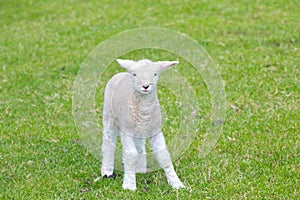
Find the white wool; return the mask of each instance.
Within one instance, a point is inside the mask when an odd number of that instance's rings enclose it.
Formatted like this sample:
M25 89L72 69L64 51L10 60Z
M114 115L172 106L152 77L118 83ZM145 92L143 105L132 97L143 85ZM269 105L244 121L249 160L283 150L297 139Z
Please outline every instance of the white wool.
M141 65L150 65L154 63L150 60L146 59L143 59L136 62Z

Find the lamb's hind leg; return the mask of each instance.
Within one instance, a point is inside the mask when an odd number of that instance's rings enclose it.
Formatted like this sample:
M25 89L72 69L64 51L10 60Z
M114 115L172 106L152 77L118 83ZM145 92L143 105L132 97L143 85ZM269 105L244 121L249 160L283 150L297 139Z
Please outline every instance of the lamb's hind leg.
M122 142L124 170L124 175L123 186L122 184L123 189L136 190L136 167L138 155L138 153L136 149L134 138L132 136L121 133L121 138Z
M147 170L146 164L147 166L146 159L146 151L145 147L146 139L144 138L134 138L136 149L138 154L137 157L138 162L137 163L136 168L136 172L140 173L144 173L148 171Z
M166 146L165 139L162 133L160 131L160 133L150 138L150 144L155 155L159 163L161 168L163 168L166 174L167 179L169 184L175 189L184 188L184 186L178 177L175 171L172 163L171 158Z
M114 165L114 156L116 144L117 139L118 131L113 122L106 122L105 124L104 122L103 135L102 154L102 164L101 171L102 177L109 177L113 175Z

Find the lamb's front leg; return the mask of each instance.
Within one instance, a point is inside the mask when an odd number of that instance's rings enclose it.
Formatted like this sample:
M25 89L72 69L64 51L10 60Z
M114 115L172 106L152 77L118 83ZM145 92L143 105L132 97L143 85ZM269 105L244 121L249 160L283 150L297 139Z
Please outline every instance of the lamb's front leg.
M104 124L103 135L102 154L102 164L101 171L102 177L110 177L113 175L114 165L114 156L116 144L117 136L117 132L113 125L109 123L105 123L107 124Z
M124 171L124 175L123 186L122 184L123 189L136 190L136 174L135 176L136 171L136 167L138 154L135 144L134 139L132 136L122 133L121 135L123 154Z
M172 163L171 158L166 146L165 139L161 131L160 133L150 138L150 142L153 152L155 155L159 163L161 168L163 168L166 174L167 179L169 184L175 189L184 188L184 186L178 177L175 171Z

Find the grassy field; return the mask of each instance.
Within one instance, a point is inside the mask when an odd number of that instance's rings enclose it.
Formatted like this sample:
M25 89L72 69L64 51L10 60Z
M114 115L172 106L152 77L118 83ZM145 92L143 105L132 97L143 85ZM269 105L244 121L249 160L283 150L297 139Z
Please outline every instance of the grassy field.
M300 151L299 147L300 101L300 14L299 10L300 2L296 0L256 1L236 1L228 0L206 1L150 1L129 1L105 0L101 1L15 0L0 0L0 199L299 199L300 187ZM161 170L137 176L137 192L122 191L122 177L92 182L100 173L100 162L88 153L82 145L73 121L72 110L72 97L74 81L81 64L91 50L102 41L115 34L133 28L154 26L173 29L187 34L204 47L218 65L218 69L226 85L227 105L227 116L222 134L214 150L205 158L198 158L197 142L194 142L181 158L174 163L177 173L188 189L175 191L168 185L164 174Z

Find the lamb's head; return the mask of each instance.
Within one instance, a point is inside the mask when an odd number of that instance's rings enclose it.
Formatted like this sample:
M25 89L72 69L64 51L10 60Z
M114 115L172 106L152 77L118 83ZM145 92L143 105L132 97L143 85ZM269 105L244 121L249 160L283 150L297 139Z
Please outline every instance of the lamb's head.
M117 59L117 62L130 73L132 78L134 87L139 92L143 94L148 94L155 90L156 88L157 83L159 79L159 74L170 67L178 64L180 62L176 61L161 61L153 62L149 60L142 60L138 61L128 60Z

